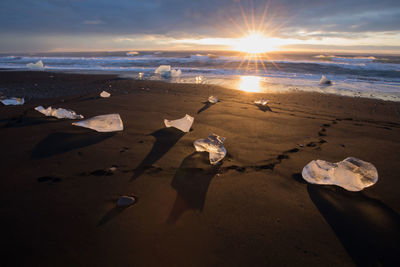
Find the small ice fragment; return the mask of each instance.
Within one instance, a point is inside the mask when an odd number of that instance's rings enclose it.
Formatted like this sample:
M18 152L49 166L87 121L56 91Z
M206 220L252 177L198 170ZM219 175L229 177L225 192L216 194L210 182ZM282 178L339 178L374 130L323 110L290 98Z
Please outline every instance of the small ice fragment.
M196 84L198 84L202 83L203 79L203 76L199 75L201 76L196 76L195 79Z
M114 166L112 167L110 167L109 170L113 172L117 170L118 169Z
M261 105L263 106L267 105L267 104L269 100L267 100L263 98L260 99L253 102L257 105Z
M170 72L170 76L175 78L180 76L182 72L180 71L182 70L178 69L176 70L171 70Z
M321 84L319 85L331 85L332 83L332 81L328 79L323 75L322 76L319 83Z
M131 51L133 52L127 52L126 55L129 56L138 56L139 54L139 52Z
M55 117L59 119L65 118L70 119L80 119L84 118L84 116L76 114L76 112L68 109L58 108L53 108L50 106L46 109L42 106L37 106L39 107L35 107L35 110L45 115L46 116L51 116Z
M207 139L199 139L193 142L196 151L201 152L205 151L209 152L209 156L210 162L213 165L217 164L220 161L225 157L227 152L223 145L225 138L212 133L210 133Z
M378 173L373 164L361 160L353 157L349 157L340 162L334 163L321 160L314 160L309 163L303 168L302 173L303 178L310 183L328 185L337 185L349 191L360 191L365 188L374 185L378 179Z
M121 119L119 114L106 114L108 115L103 115L97 116L81 121L73 123L72 124L72 125L79 126L92 129L98 132L105 132L122 131L123 129L123 123Z
M217 103L219 100L218 98L212 95L213 96L209 96L208 101L209 102L213 104Z
M34 63L29 63L25 65L29 68L33 68L40 69L44 68L44 65L42 61L40 59L38 62Z
M5 99L0 99L0 101L3 103L1 104L8 105L23 105L24 103L24 98L20 98L12 97L11 98Z
M135 203L135 199L134 197L126 196L121 196L118 198L117 205L119 207L126 207L131 205Z
M184 132L189 132L190 129L194 121L194 117L189 116L191 115L186 114L183 118L175 120L169 120L165 119L164 122L166 127L174 127Z
M102 98L106 98L110 97L111 94L105 91L102 91L100 94L100 95Z
M143 78L144 73L143 72L139 72L138 74L138 78L141 79Z

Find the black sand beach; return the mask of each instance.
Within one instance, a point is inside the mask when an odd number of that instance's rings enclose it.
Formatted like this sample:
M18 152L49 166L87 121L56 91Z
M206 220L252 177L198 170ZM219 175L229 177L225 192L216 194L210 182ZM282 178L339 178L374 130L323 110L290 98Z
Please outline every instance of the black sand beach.
M27 101L23 106L0 106L0 128L2 177L0 181L0 210L2 215L1 240L1 266L355 266L400 266L400 103L362 98L354 98L323 94L298 92L275 94L248 93L209 85L178 84L122 79L112 75L86 75L39 72L18 72L0 71L0 91L3 95L25 97ZM350 155L375 164L380 178L375 185L360 192L349 192L335 186L319 186L306 183L301 176L302 168L313 159L320 159L337 162ZM69 108L86 117L119 112L124 124L123 132L101 133L71 125L72 121L46 117L34 110L37 105ZM213 166L209 164L207 153L196 153L192 142L206 137L210 131L227 138L224 145L228 152L221 165ZM196 118L191 131L185 134L173 129L166 129L162 120L182 118L186 113ZM124 209L115 207L120 195L135 195L137 203ZM269 100L268 109L260 109L252 103L261 96ZM209 95L217 95L222 101L214 105L204 104ZM111 93L110 99L97 97L103 89Z

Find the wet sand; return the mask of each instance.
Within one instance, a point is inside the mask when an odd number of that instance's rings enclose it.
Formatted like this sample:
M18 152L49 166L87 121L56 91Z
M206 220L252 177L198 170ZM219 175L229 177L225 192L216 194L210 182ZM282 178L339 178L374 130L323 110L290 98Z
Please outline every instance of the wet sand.
M206 85L176 84L122 79L111 75L77 75L41 72L4 72L0 73L0 92L4 95L26 97L27 103L22 106L0 106L0 127L2 175L0 182L2 266L311 266L399 266L400 250L400 103L311 93L255 94ZM336 162L351 155L374 164L380 174L377 184L360 192L348 192L336 186L320 186L307 184L301 176L302 167L315 158ZM69 108L87 117L118 112L124 123L124 132L100 133L71 125L72 121L46 117L32 109L38 105ZM227 138L224 145L228 153L221 165L210 166L207 153L194 153L193 140L206 137L210 131ZM164 127L163 120L181 118L186 114L196 117L191 131L187 134ZM121 195L135 195L138 203L124 209L116 208L116 200ZM251 102L261 97L269 99L268 108L260 109ZM222 101L211 106L204 102L212 94L218 96ZM97 97L103 89L113 95L105 99Z

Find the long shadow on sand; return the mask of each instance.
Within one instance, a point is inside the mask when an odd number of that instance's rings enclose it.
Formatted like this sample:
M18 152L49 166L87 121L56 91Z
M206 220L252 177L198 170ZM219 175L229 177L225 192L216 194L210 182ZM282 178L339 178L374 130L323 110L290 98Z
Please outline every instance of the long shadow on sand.
M359 266L400 266L400 215L394 211L379 200L368 197L360 192L349 192L341 188L333 186L328 186L308 185L307 187L310 198L329 224L354 262Z
M209 108L214 105L214 104L207 101L208 102L203 102L204 104L204 106L197 111L197 114L199 114L204 111L208 109Z
M267 105L261 105L255 104L255 106L257 106L261 111L265 112L267 111L272 112L272 109Z
M60 154L76 149L92 145L103 141L115 135L115 133L100 133L92 131L94 132L74 133L57 132L49 135L44 139L37 144L34 149L30 157L34 159L49 157L55 155Z
M5 123L3 127L6 128L13 128L31 126L43 124L54 123L60 122L63 120L57 120L57 119L42 117L44 118L30 117L26 117L23 116L19 117L11 118L9 119L0 121L0 126L4 121Z
M139 165L135 168L134 173L131 179L131 181L138 178L147 169L151 167L157 161L169 151L179 140L179 139L183 137L185 133L175 128L171 127L172 128L163 128L156 131L150 134L148 134L156 138L156 140L151 150Z
M116 217L124 211L127 207L119 207L115 206L104 215L98 223L97 226L101 226L107 223Z
M172 223L176 222L182 214L188 210L197 210L202 211L204 206L206 195L211 181L218 171L220 167L220 164L216 165L210 165L208 155L208 153L202 153L194 152L185 158L176 172L171 184L172 187L178 192L173 207L167 220L167 222Z

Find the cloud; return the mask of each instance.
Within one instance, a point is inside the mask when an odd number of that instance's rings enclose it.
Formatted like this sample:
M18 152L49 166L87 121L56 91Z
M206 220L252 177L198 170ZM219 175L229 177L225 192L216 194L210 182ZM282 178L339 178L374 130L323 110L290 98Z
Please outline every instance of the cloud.
M27 0L1 0L0 5L0 36L20 35L25 38L37 36L73 36L83 37L87 36L107 36L110 40L127 37L126 41L121 39L120 43L136 43L137 39L128 40L132 35L141 36L162 36L175 39L191 39L211 37L220 38L231 38L243 35L242 31L263 21L262 27L271 37L286 38L296 38L300 40L332 38L342 38L346 39L362 38L367 33L392 33L394 37L399 33L400 17L400 0L303 0L299 1L287 0L194 0L190 1L184 0L110 0L43 0L39 1ZM268 7L266 14L263 20L263 11Z

